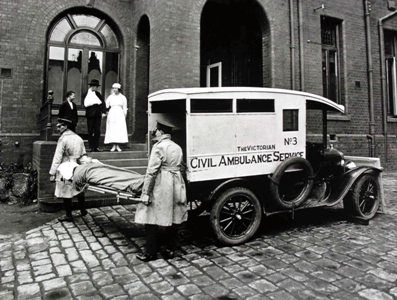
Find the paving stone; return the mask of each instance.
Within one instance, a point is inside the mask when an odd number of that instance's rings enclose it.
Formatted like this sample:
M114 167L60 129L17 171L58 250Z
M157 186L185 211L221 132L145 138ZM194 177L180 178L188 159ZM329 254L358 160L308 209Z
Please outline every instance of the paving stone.
M116 266L111 259L103 259L101 262L102 265L105 270L109 270L115 268L116 268Z
M64 254L56 253L52 254L51 253L51 258L54 265L55 266L63 265L67 264L67 262L66 258Z
M129 274L128 274L120 276L116 276L114 277L114 281L122 285L123 285L134 282L139 281L140 279L137 274L131 273Z
M74 273L86 273L87 271L87 269L83 261L79 260L71 262L70 261L70 266L71 266L73 274Z
M304 283L305 285L306 286L311 288L312 290L317 291L323 293L333 293L339 291L339 288L336 286L332 284L316 278L317 279L312 279Z
M242 299L245 299L252 296L256 295L258 292L250 287L248 286L239 286L241 287L234 288L233 291L235 293Z
M160 294L166 294L170 293L174 291L174 287L169 283L166 281L160 281L162 282L158 282L149 284L150 287L155 291Z
M230 290L237 288L237 287L241 287L245 285L245 283L244 283L239 280L235 278L227 278L229 279L220 280L219 282L226 288Z
M65 249L66 257L69 262L71 262L75 261L79 259L79 254L76 249L72 248L67 248L69 249Z
M112 284L114 285L109 285L101 288L100 291L100 292L105 298L106 299L113 299L114 297L124 295L125 293L121 285L117 284Z
M236 277L241 281L245 283L252 282L260 278L256 273L248 271L249 270L245 270L234 274L235 278Z
M136 272L138 274L143 275L149 273L150 273L154 270L148 266L149 265L143 264L142 263L133 267L135 273Z
M269 293L266 296L270 298L270 299L274 299L276 300L280 299L287 300L292 300L297 299L294 296L285 291L275 291L277 292Z
M163 275L168 282L174 287L182 285L187 283L191 281L180 272L177 273L172 273L165 275Z
M46 265L42 265L33 267L33 272L34 276L38 276L50 273L53 271L53 267L52 264L48 264Z
M82 273L80 274L73 274L72 276L68 276L67 279L70 284L79 282L84 281L90 280L90 278L87 273Z
M144 283L140 281L125 285L124 288L125 289L128 291L128 295L132 297L134 297L140 294L142 294L150 291L149 287Z
M393 288L389 291L389 294L395 297L396 299L397 297L397 287Z
M91 293L95 293L96 291L96 290L91 281L81 281L83 282L79 282L71 284L70 283L70 288L72 292L73 295L76 296L85 295Z
M264 279L261 279L248 284L248 285L261 293L265 293L270 291L274 291L278 288L270 282Z
M114 281L113 278L109 272L104 271L100 271L98 272L94 272L92 275L92 280L95 285L100 287L109 285L113 284Z
M180 294L176 292L170 295L164 295L160 298L163 300L184 300L187 298L185 297Z
M159 273L155 272L148 274L144 276L143 275L143 280L148 284L154 283L157 282L164 280L164 279Z
M43 281L42 284L43 287L46 292L50 290L64 288L62 287L66 287L66 281L62 278L54 278L56 279L46 280L48 281Z
M0 291L0 299L5 300L13 300L15 299L14 292L12 291Z
M178 291L183 295L187 297L193 295L202 293L202 292L199 287L198 287L194 284L185 284L177 287Z
M47 273L49 274L42 275L35 277L35 281L38 282L40 282L48 280L56 277L57 276L53 273Z
M206 275L202 275L200 276L199 276L191 278L192 282L197 285L201 287L206 286L212 285L216 282L213 279Z
M17 287L17 291L18 299L31 299L31 298L40 296L40 288L38 283L30 283L32 284L27 284L21 285Z
M363 290L358 292L358 294L362 297L366 299L373 300L393 300L393 297L389 295L382 291L374 289L365 289Z
M206 274L217 280L227 278L231 276L219 267L217 266L210 266L203 269ZM186 274L188 277L193 276L197 275L196 274L192 275L194 274L188 275L190 274Z
M397 274L394 274L386 271L379 268L378 268L374 270L369 270L368 273L372 274L380 278L388 281L393 282L397 281Z
M203 272L197 268L193 266L189 266L187 267L179 269L188 277L192 277L197 276L203 274Z
M72 271L69 265L61 265L56 267L55 268L57 273L59 277L63 277L67 276L72 275Z
M66 288L59 288L61 289L51 290L49 291L44 293L44 299L48 300L52 299L63 300L71 299L72 297L68 289Z
M111 260L113 261L115 265L119 267L123 266L127 266L128 264L127 260L124 257L121 253L113 253L115 254L111 254Z
M203 287L202 289L204 293L211 297L216 298L221 298L227 296L229 292L230 291L218 284L214 284L212 285Z

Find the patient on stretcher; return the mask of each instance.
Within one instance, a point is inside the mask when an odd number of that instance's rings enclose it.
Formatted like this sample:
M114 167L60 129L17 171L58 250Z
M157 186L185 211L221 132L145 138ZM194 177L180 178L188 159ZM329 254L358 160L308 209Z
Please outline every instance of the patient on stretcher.
M134 196L140 196L145 176L133 171L104 164L95 159L93 159L85 155L78 160L79 164L75 162L66 162L61 164L58 169L64 180L71 180L74 186L78 190L83 190L87 184L90 185L100 187L104 187L119 191L130 193Z

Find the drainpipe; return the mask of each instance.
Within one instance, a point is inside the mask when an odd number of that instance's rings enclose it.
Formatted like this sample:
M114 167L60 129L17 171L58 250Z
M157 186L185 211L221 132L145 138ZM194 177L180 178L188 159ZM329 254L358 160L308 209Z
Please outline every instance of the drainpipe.
M370 145L369 156L374 158L375 154L375 120L374 111L373 88L373 74L372 51L370 30L370 14L368 4L369 4L367 0L363 0L364 7L365 25L367 56L367 61L368 83L369 110L370 125L368 138Z
M295 42L294 23L294 18L293 14L294 14L293 4L293 0L289 0L290 12L290 46L291 66L291 89L295 91Z
M383 125L384 145L385 161L388 162L388 143L387 114L387 108L386 97L387 93L386 88L385 65L384 48L384 42L383 21L396 14L397 14L397 10L379 19L378 27L379 31L379 38L380 56L381 78L381 95L382 105Z
M304 51L303 46L304 48L303 35L303 16L302 5L301 0L297 0L298 12L299 16L298 18L299 38L299 52L300 60L299 58L300 72L300 90L303 91L305 90L304 83Z

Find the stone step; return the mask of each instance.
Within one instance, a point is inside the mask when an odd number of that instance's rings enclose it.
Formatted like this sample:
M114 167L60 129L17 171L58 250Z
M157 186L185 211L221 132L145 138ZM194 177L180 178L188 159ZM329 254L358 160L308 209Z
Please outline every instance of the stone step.
M129 144L121 145L120 144L120 148L124 151L147 151L147 144L145 143L127 143ZM103 152L110 152L111 147L112 149L112 144L106 145L105 146L102 142L99 147L102 151ZM89 149L88 141L86 140L84 140L84 142L86 149Z
M95 158L101 161L104 160L127 159L134 159L147 158L148 156L147 151L128 151L116 152L104 151L102 152L87 152L88 156Z
M123 168L135 167L139 167L143 166L146 167L148 162L147 158L141 158L139 159L104 159L100 160L102 163L107 164L118 167Z

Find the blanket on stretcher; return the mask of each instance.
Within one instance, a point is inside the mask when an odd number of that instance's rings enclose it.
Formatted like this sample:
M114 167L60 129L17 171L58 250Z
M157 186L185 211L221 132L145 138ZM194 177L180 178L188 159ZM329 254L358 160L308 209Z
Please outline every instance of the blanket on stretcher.
M82 190L87 183L96 186L104 186L116 190L130 193L135 196L137 196L141 194L144 178L145 176L133 171L128 170L100 163L91 163L79 165L75 168L73 176L73 184L77 190Z

